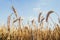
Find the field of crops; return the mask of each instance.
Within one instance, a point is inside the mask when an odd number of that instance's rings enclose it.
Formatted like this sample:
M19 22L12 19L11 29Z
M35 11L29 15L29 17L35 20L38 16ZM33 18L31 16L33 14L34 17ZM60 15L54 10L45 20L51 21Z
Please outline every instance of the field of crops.
M10 20L11 22L11 16L14 14L9 15L7 19L7 27L4 26L4 25L0 27L0 40L60 40L60 18L59 20L58 18L59 23L58 24L53 22L53 21L51 22L55 25L52 27L54 27L52 31L49 27L49 25L46 26L46 29L44 29L44 20L48 25L48 21L50 14L54 13L55 12L51 10L47 12L46 18L42 17L42 13L40 12L38 16L38 22L37 20L38 24L38 27L37 24L36 25L34 18L32 21L31 19L31 24L27 23L27 25L21 25L22 22L20 22L24 20L20 17L18 17L17 13L14 7L12 5L12 9L16 17L16 18L17 19L13 20L13 24L18 21L18 25L17 28L14 27L9 24L11 24ZM57 17L59 18L59 16ZM57 14L56 13L56 15L57 15ZM22 29L22 27L23 27L23 28Z

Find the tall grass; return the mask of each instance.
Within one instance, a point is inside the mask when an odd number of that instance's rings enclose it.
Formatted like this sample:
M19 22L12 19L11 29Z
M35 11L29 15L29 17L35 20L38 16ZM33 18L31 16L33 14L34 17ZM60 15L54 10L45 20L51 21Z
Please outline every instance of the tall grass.
M49 29L40 30L44 28L40 28L41 29L37 28L38 27L35 22L34 19L31 22L32 25L29 24L27 24L28 26L25 25L22 26L23 28L19 28L19 27L22 27L20 26L21 24L20 24L20 20L22 19L20 17L13 21L14 24L16 21L19 21L19 26L17 26L18 28L14 30L11 30L12 27L12 25L10 29L10 21L11 21L11 16L8 16L7 28L8 28L8 30L4 28L2 28L2 27L0 28L0 40L60 40L60 26L57 24L55 26L57 27L53 28L53 30L50 29L50 28ZM40 13L38 17L38 23L40 23L41 22L41 25L38 26L41 27L42 26L43 27L44 24L43 23L45 22L43 20L45 19L44 17L41 19L41 15L43 15ZM50 14L53 13L54 11L49 11L46 17L46 23L48 20ZM14 7L12 7L13 8L14 13L16 13L16 11L15 11ZM32 25L33 25L34 27L31 28ZM15 14L17 16L17 14ZM40 20L42 20L40 21ZM5 27L5 26L4 27ZM34 29L33 29L34 28Z

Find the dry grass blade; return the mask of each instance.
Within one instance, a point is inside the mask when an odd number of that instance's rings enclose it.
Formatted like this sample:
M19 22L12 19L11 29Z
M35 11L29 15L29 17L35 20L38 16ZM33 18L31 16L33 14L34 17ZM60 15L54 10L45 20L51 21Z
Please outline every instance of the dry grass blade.
M14 7L12 5L12 9L15 14L16 18L17 17L17 13Z
M38 23L40 23L40 18L42 14L43 13L39 13L38 19Z
M48 11L48 13L46 17L46 22L47 22L50 14L54 12L55 11L50 10L52 11Z

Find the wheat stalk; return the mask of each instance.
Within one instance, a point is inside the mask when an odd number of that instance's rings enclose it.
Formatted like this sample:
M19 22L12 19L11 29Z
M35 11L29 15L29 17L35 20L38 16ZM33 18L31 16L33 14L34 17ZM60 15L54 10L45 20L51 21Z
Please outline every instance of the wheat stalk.
M17 16L17 14L16 10L12 5L12 9L15 14L16 18Z
M39 13L38 19L38 23L40 23L40 18L42 14L43 13Z
M8 18L7 23L8 31L10 31L10 21L11 17L9 15Z
M10 23L12 14L8 16L7 24L8 30L8 36L10 39Z
M14 23L19 19L16 19L12 22Z
M46 22L48 22L49 15L55 11L50 10L52 11L48 11L48 13L46 17Z
M43 22L45 18L43 18L42 17L41 22Z

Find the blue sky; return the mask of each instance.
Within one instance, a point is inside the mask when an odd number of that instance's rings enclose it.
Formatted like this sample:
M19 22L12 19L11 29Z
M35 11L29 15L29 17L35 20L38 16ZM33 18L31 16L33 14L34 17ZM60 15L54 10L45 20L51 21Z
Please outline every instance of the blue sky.
M46 16L46 12L50 10L55 10L53 11L57 12L57 13L60 17L60 0L0 0L0 26L2 24L6 24L7 22L7 18L9 14L13 13L12 9L11 8L12 4L14 6L17 11L17 12L19 16L23 16L25 19L24 18L25 22L28 20L28 19L33 17L36 18L38 17L38 13L41 11L42 11L44 15L42 16ZM56 20L57 17L54 13L52 16L55 20L56 22L57 18ZM13 16L14 16L14 15L13 14ZM55 19L55 17L56 17L56 18Z

